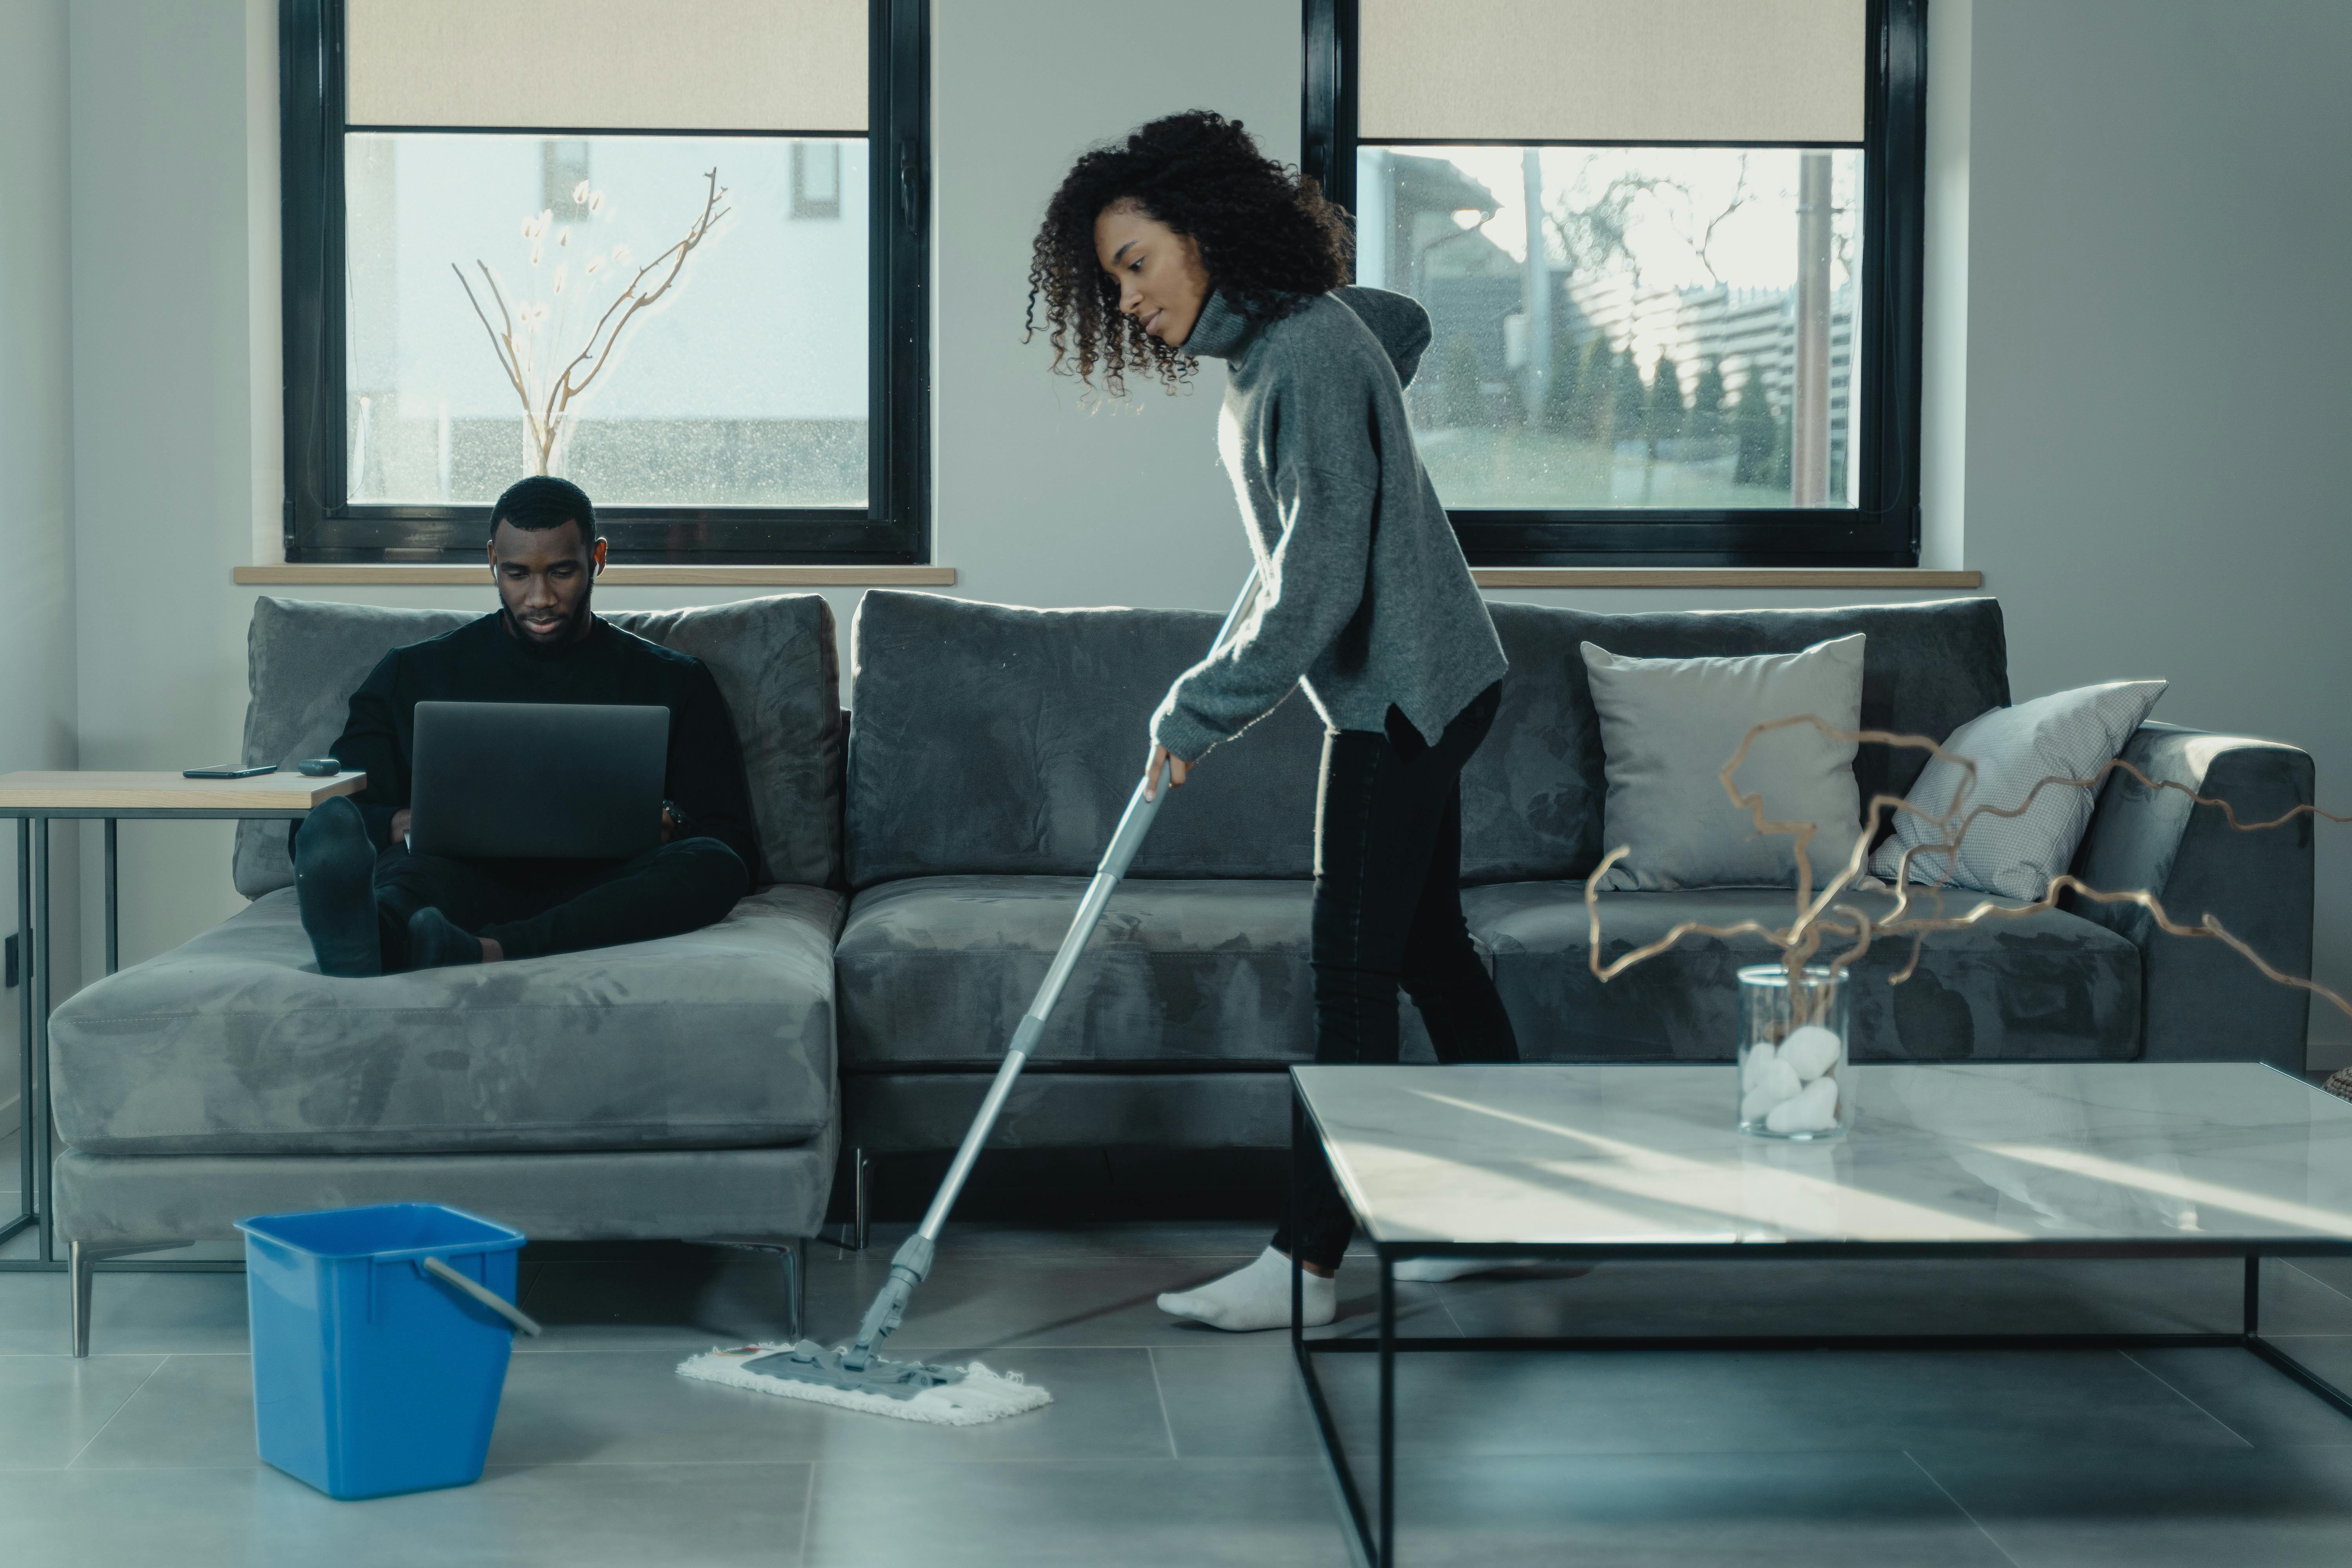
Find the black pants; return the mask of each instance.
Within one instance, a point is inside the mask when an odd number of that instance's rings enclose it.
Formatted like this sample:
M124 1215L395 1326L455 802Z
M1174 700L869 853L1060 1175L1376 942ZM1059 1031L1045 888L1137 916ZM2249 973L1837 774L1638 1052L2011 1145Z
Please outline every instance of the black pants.
M1460 773L1493 723L1499 700L1499 684L1475 697L1432 746L1391 707L1386 733L1342 730L1326 736L1317 837L1317 870L1311 940L1319 1063L1395 1063L1399 1056L1399 985L1417 1006L1440 1060L1449 1062L1513 1061L1518 1058L1512 1025L1467 932L1459 896L1461 842ZM1302 1258L1321 1268L1336 1268L1352 1236L1353 1219L1324 1161L1318 1158L1275 1247Z
M650 940L700 928L722 919L749 889L749 871L735 851L716 838L694 837L671 842L626 860L460 859L414 854L398 843L378 857L373 878L385 973L407 968L406 929L410 916L429 905L470 934L497 941L509 958L520 958Z

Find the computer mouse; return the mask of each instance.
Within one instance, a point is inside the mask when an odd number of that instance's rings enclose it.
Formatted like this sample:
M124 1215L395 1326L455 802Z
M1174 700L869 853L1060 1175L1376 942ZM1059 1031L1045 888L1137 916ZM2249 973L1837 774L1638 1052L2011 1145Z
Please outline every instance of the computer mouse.
M304 776L318 777L330 776L341 771L341 765L337 759L331 757L300 760L295 763L296 771Z

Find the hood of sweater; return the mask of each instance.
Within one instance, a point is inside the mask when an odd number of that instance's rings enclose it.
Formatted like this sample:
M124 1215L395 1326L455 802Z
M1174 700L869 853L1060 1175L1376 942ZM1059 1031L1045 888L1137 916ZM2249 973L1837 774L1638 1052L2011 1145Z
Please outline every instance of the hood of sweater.
M1344 288L1334 293L1370 330L1393 364L1402 384L1410 384L1433 333L1426 311L1409 297L1370 289ZM1181 349L1187 354L1236 361L1245 354L1266 323L1229 303L1221 290L1212 290Z

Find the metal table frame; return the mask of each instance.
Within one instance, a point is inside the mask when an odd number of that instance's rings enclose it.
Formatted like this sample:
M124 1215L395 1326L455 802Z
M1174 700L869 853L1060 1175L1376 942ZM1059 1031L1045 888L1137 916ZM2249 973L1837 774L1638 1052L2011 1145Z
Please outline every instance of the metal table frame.
M1308 1338L1301 1326L1302 1269L1293 1258L1291 1345L1361 1552L1373 1568L1391 1568L1395 1561L1395 1372L1398 1354L1418 1352L1738 1350L1948 1350L2237 1348L2256 1355L2351 1417L2352 1394L2329 1382L2259 1332L2261 1266L2263 1258L2352 1257L2352 1240L2297 1238L2252 1242L2083 1241L1996 1243L1710 1243L1656 1245L1435 1242L1373 1243L1380 1270L1378 1337ZM1393 1264L1421 1257L1536 1258L1591 1264L1618 1260L2063 1258L2243 1258L2243 1324L2241 1331L2179 1334L2080 1333L1586 1336L1441 1338L1398 1334ZM1377 1494L1369 1507L1315 1363L1318 1357L1335 1354L1378 1355ZM1297 1212L1311 1154L1322 1152L1323 1133L1293 1073L1292 1211Z
M49 824L61 819L103 822L105 973L111 975L119 969L118 823L122 820L296 820L310 815L310 805L298 807L69 807L0 806L0 817L16 819L18 931L23 956L19 980L20 1202L17 1215L0 1223L0 1244L37 1226L39 1249L35 1258L0 1259L0 1272L63 1272L68 1267L55 1247L54 1148L48 1023L54 1005L50 935L54 923ZM97 1265L110 1271L239 1271L241 1262L165 1260Z

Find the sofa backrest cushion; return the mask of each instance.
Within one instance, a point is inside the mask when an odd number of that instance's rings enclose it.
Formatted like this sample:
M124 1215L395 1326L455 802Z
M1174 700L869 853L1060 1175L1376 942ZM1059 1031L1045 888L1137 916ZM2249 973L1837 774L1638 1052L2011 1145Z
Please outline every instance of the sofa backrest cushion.
M1220 623L1213 612L1146 610L1034 610L877 589L864 595L853 628L854 688L846 816L850 885L858 889L905 877L952 874L1091 875L1148 760L1148 721L1175 677L1204 656ZM1310 705L1297 694L1237 740L1221 746L1162 809L1130 875L1160 878L1302 878L1309 876L1322 724Z
M855 680L846 807L848 876L854 888L916 875L1092 873L1146 758L1148 720L1172 680L1203 655L1219 622L1213 613L1126 609L1034 610L877 589L864 596L853 630ZM1512 603L1491 605L1511 666L1496 724L1464 775L1464 877L1469 882L1581 879L1599 859L1606 793L1604 754L1580 642L1631 656L1680 658L1797 651L1828 638L1866 633L1862 724L1939 739L2009 696L2003 623L1997 601L1974 599L1908 605L1814 609L1608 615ZM1309 877L1321 725L1310 704L1296 694L1264 721L1216 751L1163 811L1131 874L1148 877ZM1864 745L1854 764L1862 795L1905 793L1924 765L1924 752Z
M763 858L757 880L838 886L843 864L839 826L843 732L835 633L830 608L821 595L772 596L698 609L599 613L618 627L703 660L726 700L742 750ZM396 609L264 597L257 600L248 635L249 698L243 753L248 765L327 754L344 727L350 695L387 651L446 633L479 616L482 611ZM250 821L239 825L234 860L235 886L250 899L292 883L286 823Z
M1464 773L1464 880L1477 883L1582 878L1600 859L1607 787L1603 745L1580 644L1588 640L1612 653L1639 658L1687 658L1791 652L1860 631L1866 636L1861 726L1942 740L1971 718L2009 701L2004 626L1998 602L1980 598L1903 605L1813 609L1608 614L1508 603L1489 605L1510 665L1494 728ZM1924 752L1864 744L1854 763L1863 807L1879 792L1901 796L1917 777L1927 760Z

